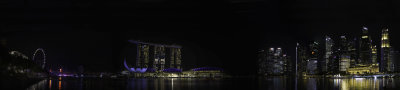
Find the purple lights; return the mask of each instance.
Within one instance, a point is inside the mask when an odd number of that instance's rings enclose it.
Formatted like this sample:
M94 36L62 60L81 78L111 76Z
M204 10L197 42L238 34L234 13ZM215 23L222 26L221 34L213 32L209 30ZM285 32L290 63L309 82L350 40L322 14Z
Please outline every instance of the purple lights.
M136 72L138 72L143 73L147 71L147 68L135 68L137 69L131 68L131 71Z
M130 72L138 72L143 73L147 71L147 68L135 68L137 69L128 67L127 63L126 65L126 60L124 60L124 65L126 69Z
M61 73L56 76L58 76L69 77L74 75L72 74Z

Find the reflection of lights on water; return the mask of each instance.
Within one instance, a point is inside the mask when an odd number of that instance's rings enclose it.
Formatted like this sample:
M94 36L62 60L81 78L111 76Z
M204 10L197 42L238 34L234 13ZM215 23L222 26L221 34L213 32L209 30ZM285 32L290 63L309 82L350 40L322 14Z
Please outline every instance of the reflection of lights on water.
M386 78L381 79L383 80L382 83L383 81L383 86L384 88L386 84L385 79Z
M340 79L342 80L340 80L341 82L341 90L349 90L349 86L352 86L347 84L349 84L347 80Z
M365 79L363 78L355 78L356 81L359 82Z
M172 89L173 90L174 88L173 89L174 84L174 80L173 77L171 81Z
M50 90L52 85L50 84L52 84L52 80L50 78L49 83L49 88Z
M167 76L169 77L178 77L178 75L173 73L172 73Z
M61 83L63 82L59 81L59 85L58 86L59 90L61 90L61 86L62 84Z
M37 89L41 90L46 88L45 85L46 87L47 80L43 80L39 82L33 85L32 85L28 88L25 90L37 90Z
M374 82L373 80L374 83L373 88L376 89L376 85L380 85L375 83L379 83L379 81L377 81L377 76L374 76Z
M341 79L334 79L334 85L335 87L339 87L341 83Z
M60 77L59 76L59 81L58 86L59 90L61 90L62 86L62 81L61 83L62 78Z
M356 82L352 84L356 84L353 86L356 86L356 88L360 87L364 87L364 81L366 85L367 84L367 80L364 80L364 78L355 78Z

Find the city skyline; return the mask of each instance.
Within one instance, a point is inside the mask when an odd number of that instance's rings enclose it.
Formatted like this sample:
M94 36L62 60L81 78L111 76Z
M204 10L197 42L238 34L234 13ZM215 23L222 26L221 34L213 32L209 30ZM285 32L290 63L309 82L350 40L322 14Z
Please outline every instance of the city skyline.
M55 89L62 90L74 89L81 90L171 90L217 90L222 89L265 90L338 90L368 89L381 90L400 88L400 0L100 0L0 0L2 12L0 18L0 88L6 90L51 90Z
M296 68L289 67L295 72L280 74L281 75L290 75L296 73L296 76L313 75L321 75L344 74L369 74L388 73L399 72L398 68L400 64L397 59L399 56L398 51L390 45L390 36L388 28L382 28L381 32L380 41L373 42L371 35L367 32L369 31L367 27L363 26L360 31L360 34L347 34L337 35L327 34L324 38L320 38L320 40L316 40L311 43L303 43L301 44L297 43L296 50L295 62ZM280 66L279 64L272 62L276 62L273 55L266 52L273 52L275 48L271 48L261 49L258 52L258 56L260 64L258 72L262 75L275 75L270 73L275 71L268 70L274 67L267 67L262 63L270 63L265 65L270 65L274 66L277 65L282 68L287 68L291 65ZM290 64L285 60L277 60L285 62L283 64ZM381 43L377 45L373 43ZM281 50L281 47L278 48Z
M184 43L190 39L179 39L180 37L184 37L189 36L193 39L196 39L201 40L207 42L207 39L201 39L196 37L200 36L204 36L201 34L214 36L209 38L210 40L213 38L218 38L222 40L229 40L229 42L234 43L237 41L229 38L244 39L249 39L263 37L265 36L242 37L237 37L235 36L242 35L237 32L228 33L218 32L211 33L205 32L196 32L188 34L184 34L188 32L182 32L178 34L172 34L177 36L170 37L170 35L163 35L160 33L166 33L164 32L159 31L156 35L151 35L151 33L152 32L144 32L146 35L150 35L150 36L146 36L147 40L152 41L160 41L165 42L165 41L171 44L175 41L177 41L177 43ZM268 45L272 46L276 46L281 45L284 43L294 43L298 42L302 44L302 41L310 41L312 40L305 39L297 41L297 40L290 36L290 32L288 37L282 37L282 39L286 39L289 41L281 40L284 42L278 43L268 43ZM118 37L112 36L113 35L119 35L117 34L107 34L102 32L98 32L100 36L107 40L106 41L110 42L110 41L114 42ZM296 55L293 52L295 46L286 44L284 44L288 46L284 46L280 47L286 51L287 51L287 55L292 57ZM23 34L21 35L27 36L31 35L32 37L37 35L41 38L46 38L46 32L43 34L31 32L27 31L29 32L21 32L27 34ZM214 65L210 64L206 64L207 62L198 61L192 60L199 63L201 63L197 65L224 67L220 61L219 64L214 63ZM253 45L257 46L255 42L263 43L265 41L262 39L252 39L254 40L247 41L245 42L249 42L245 45L249 46ZM71 33L61 34L61 36L57 38L61 40L57 43L63 43L62 41L69 40L64 38L66 37L70 37L69 34L73 34L73 32L69 32ZM168 37L167 39L171 40L173 41L161 40L157 40L152 36L163 37ZM254 35L261 34L256 31L254 32L249 32L243 34L245 35ZM286 36L285 34L280 31L270 31L273 33L277 33L276 35L281 35ZM379 35L374 34L370 34L372 38L373 41L377 39L373 38L379 38ZM360 26L358 30L353 30L355 31L351 33L357 33L355 32L361 33L362 31L362 26ZM227 67L234 67L235 65L239 65L239 61L234 60L233 65ZM247 66L251 66L254 61L250 62L248 62L243 65ZM118 36L121 38L126 38L126 41L129 35L123 34L119 34L124 36L122 37ZM247 54L244 56L238 56L242 58L250 57L252 55ZM247 49L244 51L259 50L256 48L249 48L251 49ZM210 50L210 47L212 47L212 45L207 45L205 42L205 47ZM117 62L119 63L113 62L114 66L118 66L122 61ZM396 35L392 35L389 37L394 37L390 40L396 40ZM370 32L375 32L380 30L374 30L370 28L369 29ZM377 47L380 47L378 43L380 42L373 42L374 45L377 45ZM17 40L18 40L18 36L13 36L11 39L13 38ZM24 51L24 53L34 53L31 51ZM189 43L185 43L189 45L195 43L193 41ZM393 34L397 34L395 30L391 31L388 32L393 32ZM211 41L217 42L220 40L213 40ZM392 43L394 47L396 44L396 42ZM251 71L250 74L255 73L255 71ZM221 42L220 42L222 46L226 45ZM47 32L48 34L52 33L56 33L54 32ZM140 36L136 36L140 41ZM294 62L294 57L290 59ZM270 35L272 36L267 36L270 37L274 37L275 35ZM196 35L195 33L200 33L200 35ZM127 42L121 40L118 42ZM85 33L89 33L92 31L88 31ZM349 36L354 37L354 36L347 34ZM33 49L37 49L34 47L30 48ZM292 49L293 50L288 50L288 48ZM209 61L215 61L216 59L212 60ZM223 53L220 50L219 53ZM190 64L194 66L194 63ZM339 33L344 33L342 32L336 32ZM28 34L28 33L32 33L33 34ZM103 36L107 36L108 37L103 37ZM230 61L228 60L223 60L226 61ZM142 32L138 32L138 33L142 33ZM268 33L266 34L270 34L272 33ZM12 35L14 34L10 34L10 36ZM134 36L135 39L135 35L131 35ZM160 36L156 36L158 35L162 35ZM90 39L86 39L84 40L88 40ZM244 44L246 43L242 43L242 45ZM265 47L266 43L264 43ZM117 45L119 44L115 44L113 45ZM214 51L216 50L212 50L210 51ZM216 56L220 58L222 57ZM75 66L71 66L69 67L73 67ZM257 67L253 67L251 68L255 68ZM80 35L83 36L84 34ZM19 40L21 40L20 37ZM95 40L94 37L93 40ZM261 32L263 31L258 31ZM17 33L19 32L14 32ZM325 34L328 35L330 34ZM33 37L32 40L34 39ZM19 45L14 45L17 46ZM291 47L286 47L289 46ZM242 50L245 48L241 49Z
M182 59L183 59L181 67L185 70L201 67L212 67L229 68L227 71L240 75L244 73L234 73L235 69L242 70L246 70L257 67L252 66L253 62L245 58L253 56L249 53L241 56L242 53L233 53L239 50L245 52L250 52L254 49L246 49L243 45L251 47L253 41L242 41L242 43L237 43L236 40L230 38L236 38L240 39L239 37L235 37L238 33L234 32L230 35L219 32L210 33L208 32L188 32L190 31L182 32L131 32L123 33L113 32L109 33L105 32L99 32L84 31L80 32L66 32L62 33L50 32L14 32L4 37L7 41L7 46L12 50L20 51L28 56L32 56L37 47L43 48L46 52L47 62L49 64L57 65L56 68L60 65L66 68L64 71L76 71L78 66L84 66L85 71L102 72L102 71L113 72L118 72L126 69L123 65L124 56L137 56L135 55L125 55L127 51L134 52L136 51L128 48L135 47L134 44L129 42L129 40L139 40L145 42L172 45L174 44L183 46L182 53ZM235 66L240 64L252 67L241 68ZM255 73L255 70L250 70L243 74L250 74ZM239 58L250 61L243 63L239 60ZM240 57L229 57L232 55L238 56ZM31 38L20 38L22 37L33 37ZM206 35L208 37L199 38ZM234 44L229 46L228 43ZM130 58L131 61L136 59ZM85 37L88 35L92 37ZM48 37L54 37L52 38L46 38ZM104 66L102 67L96 67L98 66Z

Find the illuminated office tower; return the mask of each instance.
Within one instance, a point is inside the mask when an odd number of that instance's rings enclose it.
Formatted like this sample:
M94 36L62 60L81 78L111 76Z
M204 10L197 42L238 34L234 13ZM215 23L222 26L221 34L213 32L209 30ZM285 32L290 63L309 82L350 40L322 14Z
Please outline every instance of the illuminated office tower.
M291 70L287 70L290 68L290 65L288 65L289 56L288 56L282 52L282 48L270 48L266 51L261 50L259 54L259 59L261 64L259 66L259 74L264 75L282 75Z
M378 65L377 58L378 60L377 53L378 55L377 50L377 46L376 45L372 47L372 65Z
M275 62L274 64L275 58L275 54L274 56L275 52L275 48L270 48L268 51L267 55L266 56L266 65L267 63L266 67L267 65L266 71L265 71L267 75L273 74L274 66Z
M307 55L306 47L303 46L299 44L296 46L297 50L296 49L297 57L297 73L298 75L302 75L306 73L307 65L308 58Z
M137 48L138 48L137 52L138 56L137 54L138 57L136 58L138 58L136 62L136 67L145 67L145 68L149 67L149 45L145 44L138 44Z
M309 45L310 49L310 50L309 54L310 52L309 58L307 64L307 73L310 74L317 74L321 72L319 71L323 71L322 70L321 66L326 65L323 63L325 63L324 59L323 59L319 57L323 54L321 54L321 49L319 48L320 44L317 42L313 42L313 43Z
M341 36L340 39L341 43L340 41L339 51L338 49L339 53L339 71L344 72L350 67L350 55L349 50L350 52L349 48L350 46L345 36Z
M340 39L336 40L331 50L332 50L332 57L330 61L328 63L328 67L329 71L328 69L328 74L335 74L339 72L340 57L341 53L340 48L341 48L340 46L341 44L337 42L341 41L339 40Z
M368 34L368 28L364 27L363 26L361 38L360 40L359 53L359 58L357 62L360 65L370 65L372 62L372 47L371 43L372 43L370 36Z
M258 53L259 65L259 69L258 74L263 75L268 75L273 73L271 71L273 70L272 67L273 62L272 64L273 59L272 61L273 56L272 55L274 54L275 50L275 48L270 48L267 50L260 50Z
M163 46L154 46L154 58L153 65L153 69L157 70L157 71L165 69L165 47Z
M387 28L384 28L383 30L382 28L381 44L381 61L380 66L381 70L379 71L386 72L391 72L392 70L391 71L391 66L392 62L390 58L390 48L389 37L389 33Z
M316 59L310 59L307 63L307 74L317 74L318 72L318 60Z
M322 71L324 72L328 72L328 65L331 60L332 56L332 48L333 44L334 44L332 39L328 36L325 36L325 53L324 60L325 58L325 63L323 63Z
M272 63L273 68L272 66L273 70L272 73L276 75L283 74L284 74L284 61L282 53L282 49L281 48L277 48L275 51L275 54L274 52L273 56L272 60L271 60L273 64Z
M356 43L358 39L356 38L352 39L354 40L349 40L348 43L348 47L350 58L350 67L356 67L357 65L357 61L359 57L358 48L357 49L358 45L357 43Z
M340 61L340 67L339 71L347 71L347 70L350 66L350 56L345 54L343 54L339 57L341 58Z

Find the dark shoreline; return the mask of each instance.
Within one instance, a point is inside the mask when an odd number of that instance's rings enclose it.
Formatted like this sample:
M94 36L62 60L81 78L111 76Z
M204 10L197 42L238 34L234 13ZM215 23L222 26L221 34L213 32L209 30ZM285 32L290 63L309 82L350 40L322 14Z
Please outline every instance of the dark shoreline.
M1 77L1 81L2 85L1 83L0 88L2 90L23 90L36 83L37 83L42 80L47 79L45 78L24 78L8 77Z

